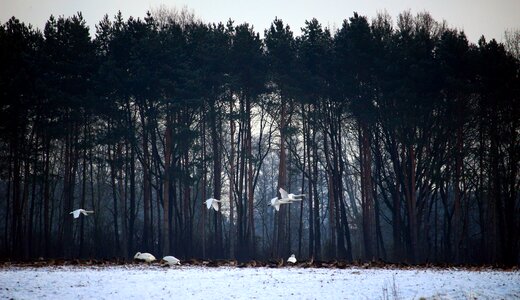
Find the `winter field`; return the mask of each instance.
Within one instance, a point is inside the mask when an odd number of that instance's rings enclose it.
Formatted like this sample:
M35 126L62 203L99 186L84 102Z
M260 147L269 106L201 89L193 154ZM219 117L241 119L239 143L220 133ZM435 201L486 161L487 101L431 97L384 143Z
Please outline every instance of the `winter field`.
M486 269L478 271L451 269L387 269L350 267L345 269L287 267L283 268L250 268L222 267L216 268L187 266L167 267L141 265L97 266L28 267L10 266L0 268L0 299L15 299L268 299L272 298L283 299L473 299L520 299L520 271L503 271Z

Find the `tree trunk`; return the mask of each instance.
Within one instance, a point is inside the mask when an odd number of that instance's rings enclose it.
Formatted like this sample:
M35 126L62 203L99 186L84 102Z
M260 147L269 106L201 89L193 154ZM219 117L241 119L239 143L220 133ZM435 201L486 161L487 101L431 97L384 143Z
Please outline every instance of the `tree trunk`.
M86 210L85 206L86 202L86 174L87 164L86 162L87 158L86 151L86 147L85 145L83 150L82 173L82 187L81 194L80 207ZM84 253L84 226L85 218L81 218L80 223L80 230L79 253L79 258L83 257ZM84 134L84 139L86 139L86 134L87 130L86 129L87 125L85 123Z
M144 108L141 112L141 118L143 141L142 139L143 155L142 163L143 175L143 198L144 202L143 209L144 216L143 217L143 232L142 245L143 251L150 251L152 246L150 242L151 238L151 184L150 165L150 161L148 135L148 125L145 119Z
M370 132L368 126L364 121L360 120L359 123L359 138L361 177L361 191L362 197L363 219L364 255L365 260L374 260L377 251L376 246L376 239L375 214L372 182L371 173L371 167L372 159L370 145Z
M121 251L119 255L125 259L127 258L128 249L127 245L128 237L126 222L127 217L126 212L126 198L125 185L123 175L123 164L125 161L123 158L122 150L123 144L120 142L117 146L117 157L120 162L118 170L116 174L117 174L118 185L119 195L120 222L121 234Z
M313 128L312 134L313 147L312 148L313 153L312 176L312 181L314 196L314 239L314 254L316 259L319 260L321 257L321 233L320 224L321 226L320 217L320 207L317 187L318 173L318 146L316 143L316 136L317 130ZM315 115L312 119L313 127L314 128L317 128L317 121Z
M456 139L455 162L454 191L454 211L452 219L453 237L454 259L456 263L461 263L461 255L460 251L461 245L462 222L461 209L461 200L462 194L460 189L462 168L462 159L463 161L462 152L463 143L462 128L462 124L458 124L456 132ZM460 121L457 123L461 123Z
M281 104L281 111L279 128L280 136L280 152L279 157L278 176L277 195L282 196L279 192L279 188L287 189L287 166L285 146L285 138L286 116L286 107L284 99L282 97ZM277 234L275 258L283 257L287 255L288 249L285 249L286 241L286 231L285 214L286 208L283 204L277 214Z
M45 244L44 255L45 257L49 257L51 248L51 239L50 216L50 180L49 176L50 170L50 137L46 134L44 140L45 138L44 163L44 196L43 194L44 200L44 246Z
M73 142L76 138L75 129L75 125L69 125L66 139L65 156L65 165L63 195L64 195L63 204L63 212L65 216L63 224L64 232L62 243L64 251L64 256L68 258L72 257L72 250L74 245L73 234L73 220L69 213L73 208L75 172L74 166L75 162L74 152L76 147L74 146Z
M234 103L231 96L230 105L230 141L231 147L229 160L230 160L229 190L230 212L229 240L230 258L235 259L235 237L236 233L234 223L234 209L235 199L234 195L235 185L235 129L236 131L233 113L233 109Z
M170 230L169 223L170 215L169 217L170 207L170 197L171 175L171 162L172 140L172 119L170 113L167 114L165 136L164 165L163 188L163 219L162 242L162 255L169 255L170 251Z
M221 178L221 159L220 142L221 138L220 133L221 132L220 128L217 124L217 113L215 108L216 102L211 107L211 123L212 137L213 159L213 190L214 188L213 197L216 199L221 200L221 185L222 187ZM219 202L218 205L219 209L215 216L217 224L215 230L216 230L217 248L216 252L219 258L223 255L222 242L222 226L221 224L222 220L221 205Z
M253 179L254 181L253 172L252 142L251 113L251 100L248 96L246 99L246 114L247 122L246 126L247 130L246 137L246 153L248 161L247 171L248 211L248 223L249 223L247 232L250 256L254 258L256 245L255 240L255 233L254 210L254 200Z
M205 108L202 114L202 118L204 121L201 125L202 129L201 130L201 142L202 152L201 157L202 165L201 169L202 175L202 183L200 187L202 200L206 202L207 196L206 197L207 185L207 174L206 153L206 115ZM206 212L207 210L205 204L198 206L201 207L201 223L200 227L202 259L206 259Z
M126 255L133 253L134 249L135 225L136 215L136 183L135 176L136 178L135 169L135 150L131 146L129 150L130 152L130 209L128 221L128 250L126 253Z
M121 253L120 249L120 245L119 225L120 227L119 220L118 199L117 194L117 184L116 186L117 171L118 167L116 165L118 159L116 150L111 148L117 147L113 145L109 147L109 160L111 161L110 168L111 189L112 191L113 213L114 235L114 242L116 246L115 252L117 256Z
M417 252L417 246L418 234L417 221L416 198L415 175L416 168L415 155L415 151L412 145L408 145L407 152L408 152L407 159L408 160L406 168L402 169L408 169L405 175L405 188L406 194L409 223L410 245L410 249L409 258L412 263L416 262L418 253ZM406 151L407 150L403 149L403 156ZM403 160L405 162L407 161Z
M314 248L314 244L315 240L314 235L314 217L313 208L314 198L313 187L314 187L312 175L311 150L312 145L310 135L310 118L309 114L305 109L305 105L302 105L302 111L304 111L304 124L304 143L308 143L306 148L307 152L307 159L306 163L308 168L309 180L309 189L308 193L309 197L309 208L308 206L309 214L309 257L313 259L315 255ZM308 110L310 111L310 106Z

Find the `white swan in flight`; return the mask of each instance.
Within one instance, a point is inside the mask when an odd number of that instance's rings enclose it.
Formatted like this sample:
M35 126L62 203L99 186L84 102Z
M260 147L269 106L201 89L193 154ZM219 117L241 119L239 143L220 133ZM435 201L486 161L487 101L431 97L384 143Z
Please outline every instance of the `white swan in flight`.
M149 253L145 253L137 252L134 257L134 259L141 260L146 262L149 263L156 260L155 256Z
M88 211L84 209L77 209L73 211L68 214L73 214L74 219L75 218L79 218L80 214L82 214L86 216L90 215L88 214L92 214L95 212L93 211Z
M300 201L304 200L301 198L305 196L305 194L299 194L297 195L292 193L288 193L282 188L279 189L281 195L281 199L279 200L288 200L292 202L296 201Z
M172 266L173 265L180 265L180 260L173 256L166 256L161 260L165 261L168 265Z
M218 203L222 201L212 198L210 198L206 200L205 203L208 209L210 209L212 206L214 210L217 211L219 210Z
M279 211L280 207L280 205L284 204L288 204L293 203L290 200L286 199L278 199L278 197L276 197L271 199L271 203L267 205L269 205L274 207L276 211Z
M297 262L296 257L295 259L295 254L293 254L286 260L289 262L293 264Z

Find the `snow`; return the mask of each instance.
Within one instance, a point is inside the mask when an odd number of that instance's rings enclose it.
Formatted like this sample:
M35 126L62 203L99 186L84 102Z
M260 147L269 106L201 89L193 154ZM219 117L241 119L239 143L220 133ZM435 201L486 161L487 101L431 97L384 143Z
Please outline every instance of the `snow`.
M520 299L520 271L499 271L495 270L473 271L450 269L439 270L433 269L364 269L360 268L332 269L287 267L283 268L243 268L225 267L215 268L184 266L168 268L144 265L139 266L129 265L125 266L95 267L44 267L40 268L14 267L0 268L0 298L29 299L214 299L340 299L417 299L423 298L448 299Z

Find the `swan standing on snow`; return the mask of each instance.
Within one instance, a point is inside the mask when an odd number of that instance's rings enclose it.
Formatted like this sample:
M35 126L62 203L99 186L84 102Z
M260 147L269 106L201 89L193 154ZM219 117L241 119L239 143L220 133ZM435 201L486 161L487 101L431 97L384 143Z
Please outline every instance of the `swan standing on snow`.
M146 262L149 263L156 260L155 256L149 253L145 253L137 252L134 257L134 259L141 260Z
M296 257L295 259L295 254L293 254L286 260L289 262L293 264L297 262Z
M74 219L75 218L79 218L80 214L82 214L86 216L90 215L88 214L92 214L95 212L93 211L88 211L84 209L79 209L75 210L69 213L69 214L73 214Z
M206 200L205 203L208 209L210 209L212 206L214 210L217 211L219 210L218 203L222 201L212 198L210 198Z
M173 256L164 256L162 260L166 262L166 264L171 265L169 266L176 265L180 265L180 260Z

